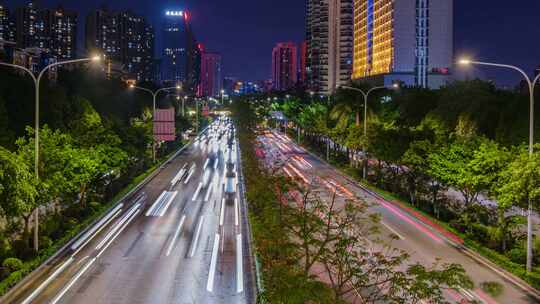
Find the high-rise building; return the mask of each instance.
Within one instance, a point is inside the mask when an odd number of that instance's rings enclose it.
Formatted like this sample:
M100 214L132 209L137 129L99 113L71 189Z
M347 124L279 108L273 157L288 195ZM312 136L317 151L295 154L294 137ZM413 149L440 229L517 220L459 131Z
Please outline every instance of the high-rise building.
M307 0L306 36L307 46L307 60L306 64L307 76L307 82L309 89L317 93L324 94L330 94L335 91L337 87L344 85L350 82L352 69L353 45L353 31L354 27L353 20L353 0Z
M164 23L162 31L162 44L161 81L173 84L186 82L187 77L188 47L190 43L189 38L192 34L188 33L191 31L187 12L181 11L166 11L165 14Z
M22 49L26 48L35 47L43 49L48 49L50 40L49 33L49 27L44 13L38 10L37 4L33 1L30 1L27 5L16 9L16 39L17 47Z
M17 8L16 13L16 35L15 35L17 47L22 49L31 48L39 48L48 51L59 60L76 59L77 33L77 13L72 11L68 11L60 6L55 9L46 9L40 10L34 1L29 1L26 6Z
M104 8L99 9L89 13L86 18L85 37L85 46L88 53L101 52L107 60L121 61L121 55L120 34L119 25L119 17L117 13L111 12Z
M57 9L45 10L41 13L45 21L46 31L50 40L48 46L53 56L54 56L59 60L64 60L75 59L77 54L77 13L72 11L66 11L63 7L59 6Z
M155 34L152 26L148 24L144 18L134 14L130 11L120 12L112 12L104 8L91 12L86 19L86 48L88 53L92 53L97 52L105 55L109 75L112 72L113 66L117 66L120 71L129 75L129 77L138 81L151 81L155 80L154 56Z
M211 96L215 97L221 95L222 85L223 82L221 76L221 61L222 57L219 53L203 51L201 58L201 71L200 75L201 95L204 96Z
M539 66L535 69L534 73L535 77L539 75L540 73L540 66Z
M304 86L307 82L307 69L306 71L307 65L307 42L303 41L300 45L299 63L298 72L298 81Z
M155 36L153 28L145 19L130 12L123 12L119 14L118 20L120 37L120 60L124 65L124 69L138 81L150 81L154 80L154 70L153 66L154 60L154 48Z
M353 79L387 85L393 82L402 82L407 85L412 86L437 88L444 84L450 79L450 75L453 57L453 0L439 0L435 1L423 0L355 0L354 57Z
M10 14L10 12L7 7L0 5L0 40L6 41L9 42L15 42L16 40L15 28L15 24L14 20Z
M273 48L272 55L272 76L274 88L276 90L286 90L294 87L297 82L297 46L291 42L282 42L284 43L279 43Z

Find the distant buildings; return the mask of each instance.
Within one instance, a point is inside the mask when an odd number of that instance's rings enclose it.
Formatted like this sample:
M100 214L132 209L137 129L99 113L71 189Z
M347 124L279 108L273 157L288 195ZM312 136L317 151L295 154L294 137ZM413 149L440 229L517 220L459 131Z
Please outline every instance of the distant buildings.
M42 9L38 8L35 2L31 1L25 6L17 8L15 16L15 38L16 46L21 49L37 47L49 51L54 56L59 59L73 59L77 57L77 12L68 11L59 6L57 9Z
M297 46L291 42L284 43L278 43L274 48L272 52L272 75L273 85L275 90L286 90L292 88L296 85L298 68L297 63Z
M221 60L221 56L219 53L204 51L202 51L201 58L200 89L202 96L210 96L215 97L221 95L221 91L223 87Z
M192 94L197 93L200 81L201 59L201 48L197 43L191 27L189 13L185 11L165 11L163 18L164 18L162 30L161 61L161 82L170 85L182 84L184 89L188 93Z
M307 80L308 89L320 94L330 94L335 91L337 87L349 83L351 78L353 53L353 0L330 0L326 1L314 0L307 0L306 36L307 50L306 62Z
M540 66L539 66L535 69L534 73L535 77L539 75L540 73Z
M355 0L354 39L354 65L352 79L371 82L381 85L388 85L393 82L401 82L411 86L437 88L446 83L450 78L453 55L453 0L403 0L399 1L385 0Z
M307 84L307 42L303 41L300 45L299 59L298 76L298 80L300 84L305 85Z
M0 40L11 42L15 43L16 41L16 28L15 21L7 7L0 5Z
M128 74L129 78L139 81L155 81L154 54L155 35L152 26L148 24L144 18L136 15L129 11L121 12L114 12L103 8L91 12L87 15L85 33L86 31L86 49L89 54L97 53L103 54L106 60L108 74L114 73L114 68L119 73Z

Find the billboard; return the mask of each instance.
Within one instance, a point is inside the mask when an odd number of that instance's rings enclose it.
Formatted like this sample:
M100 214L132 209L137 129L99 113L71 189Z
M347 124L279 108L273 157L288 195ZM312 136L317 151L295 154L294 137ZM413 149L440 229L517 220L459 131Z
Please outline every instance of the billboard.
M153 130L155 141L175 141L175 108L170 108L168 109L156 109L154 116Z

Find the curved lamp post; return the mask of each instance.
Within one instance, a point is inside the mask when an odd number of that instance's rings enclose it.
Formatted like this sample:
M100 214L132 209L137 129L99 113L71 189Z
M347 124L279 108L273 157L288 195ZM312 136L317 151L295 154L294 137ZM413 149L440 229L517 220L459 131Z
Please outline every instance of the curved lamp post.
M515 66L511 65L483 62L475 61L468 59L460 59L457 64L464 66L477 65L489 66L510 69L517 71L522 75L528 84L530 101L529 120L529 154L532 156L534 152L534 108L535 104L534 91L536 83L540 80L540 74L533 79L530 78L525 71ZM527 258L526 267L529 273L532 269L532 221L532 215L533 209L532 202L529 200L527 220Z
M341 86L340 88L359 92L361 93L364 99L364 128L363 132L365 138L367 135L367 104L369 96L372 92L377 91L375 90L389 89L389 87L385 86L380 86L374 87L368 90L367 92L361 89L348 86ZM363 179L367 179L367 159L366 162L363 167ZM399 85L397 83L393 84L391 88L394 89L398 89ZM364 153L366 153L365 150Z
M101 56L94 56L94 57L71 60L57 62L46 66L40 71L37 78L31 70L23 66L1 62L0 61L0 66L5 66L25 71L32 79L34 83L35 89L35 143L34 173L35 173L36 180L39 180L39 130L40 116L39 118L40 110L40 95L39 93L41 80L45 73L52 68L57 66L78 63L89 62L93 61L97 62L101 60ZM37 207L34 214L34 250L37 252L39 248L38 235L39 237L39 211Z
M152 121L152 125L154 128L154 123L156 107L156 99L159 93L165 91L169 90L174 89L180 90L182 88L178 85L174 87L168 87L159 89L155 91L141 87L136 86L132 84L129 87L133 89L136 89L144 91L150 93L153 97L153 104ZM155 138L153 133L152 135L153 138L152 143L152 159L154 163L156 159L155 142Z

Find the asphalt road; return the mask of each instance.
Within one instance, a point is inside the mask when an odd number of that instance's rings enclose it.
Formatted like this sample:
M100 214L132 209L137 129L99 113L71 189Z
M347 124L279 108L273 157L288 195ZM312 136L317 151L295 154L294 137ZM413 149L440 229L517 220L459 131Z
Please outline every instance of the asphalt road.
M82 243L79 250L64 253L26 284L20 285L5 302L10 303L67 303L88 304L105 303L109 304L164 303L254 303L255 292L252 287L254 280L248 249L249 243L245 230L247 218L243 211L241 198L236 193L236 200L222 204L227 144L224 138L197 141L180 154L139 192L146 194L146 199L128 201L88 243ZM178 184L171 186L171 181L182 168L190 169L193 163L197 166L189 178L187 173ZM232 160L236 164L237 148L233 146ZM224 206L223 215L220 209Z
M388 202L376 197L329 165L316 157L308 153L283 134L274 131L258 138L262 144L267 163L270 167L277 162L286 163L282 171L304 183L309 183L320 193L326 192L326 197L331 197L332 193L336 190L338 200L344 201L350 195L357 197L371 204L370 210L382 214L382 234L386 236L393 235L398 238L392 242L393 246L406 251L411 255L411 262L417 262L429 266L438 260L442 263L457 263L462 265L474 282L476 287L472 290L449 290L444 292L445 298L452 303L469 303L474 300L483 303L492 304L497 303L504 304L539 303L538 300L528 295L525 291L491 268L471 257L468 253L451 242L443 236L413 217L408 213ZM503 293L495 299L488 295L479 287L482 282L498 282L504 286Z

